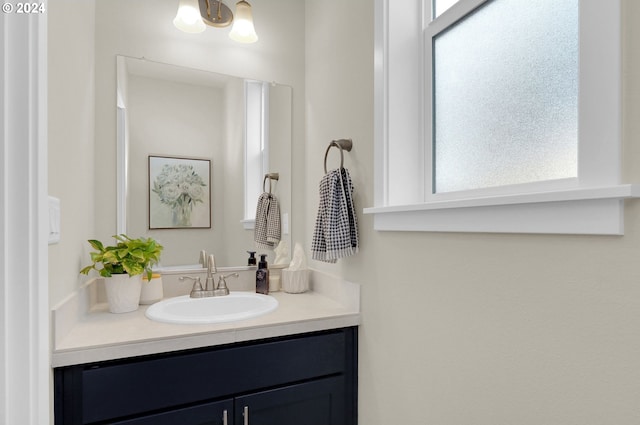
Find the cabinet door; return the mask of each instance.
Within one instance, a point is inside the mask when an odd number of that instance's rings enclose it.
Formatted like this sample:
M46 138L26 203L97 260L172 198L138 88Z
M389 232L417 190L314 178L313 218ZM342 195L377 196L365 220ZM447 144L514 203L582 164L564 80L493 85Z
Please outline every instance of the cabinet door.
M125 420L117 422L109 422L114 425L233 425L233 400L214 402L190 407L172 410L167 412L154 414L134 419Z
M345 408L344 377L338 376L285 387L236 398L235 403L235 425L346 425L350 424Z

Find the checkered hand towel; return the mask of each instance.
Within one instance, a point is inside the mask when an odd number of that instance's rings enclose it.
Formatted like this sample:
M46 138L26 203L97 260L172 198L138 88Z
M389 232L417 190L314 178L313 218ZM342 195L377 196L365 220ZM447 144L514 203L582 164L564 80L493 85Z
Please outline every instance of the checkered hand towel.
M316 223L312 243L312 259L331 263L335 263L338 259L353 255L358 252L358 233L356 215L352 197L354 188L347 169L340 169L332 170L323 176L319 188L320 198Z
M281 237L281 222L279 204L277 198L272 194L264 192L259 198L257 204L254 233L254 240L257 247L263 249L274 249L278 244Z

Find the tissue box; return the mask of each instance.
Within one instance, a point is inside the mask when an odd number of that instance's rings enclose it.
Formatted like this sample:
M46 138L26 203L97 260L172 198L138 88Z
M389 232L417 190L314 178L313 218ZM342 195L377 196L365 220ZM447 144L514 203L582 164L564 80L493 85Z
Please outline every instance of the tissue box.
M281 284L284 291L288 293L301 293L305 292L309 290L309 269L301 270L297 270L293 271L288 269L282 269L282 279Z

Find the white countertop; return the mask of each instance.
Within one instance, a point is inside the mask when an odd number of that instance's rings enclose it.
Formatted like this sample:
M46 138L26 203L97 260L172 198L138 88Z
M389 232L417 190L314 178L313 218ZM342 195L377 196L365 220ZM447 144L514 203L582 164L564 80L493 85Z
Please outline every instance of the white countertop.
M57 330L58 335L54 335L54 348L52 354L52 366L57 367L150 354L210 346L352 326L360 325L359 296L359 285L347 284L347 291L342 286L336 290L334 283L326 284L319 282L314 285L315 291L298 294L280 292L270 293L280 304L275 311L259 317L230 323L181 325L156 322L147 318L144 313L149 306L142 306L134 312L117 314L110 313L105 303L94 304L70 324L66 324L63 332Z

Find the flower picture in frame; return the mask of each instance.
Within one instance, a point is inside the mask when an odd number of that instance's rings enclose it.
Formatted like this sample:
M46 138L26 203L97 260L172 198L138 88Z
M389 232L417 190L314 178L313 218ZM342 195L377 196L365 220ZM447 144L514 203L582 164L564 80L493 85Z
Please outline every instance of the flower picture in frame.
M211 179L211 160L204 159L154 156L150 155L148 167L149 173L149 229L202 228L211 228Z

